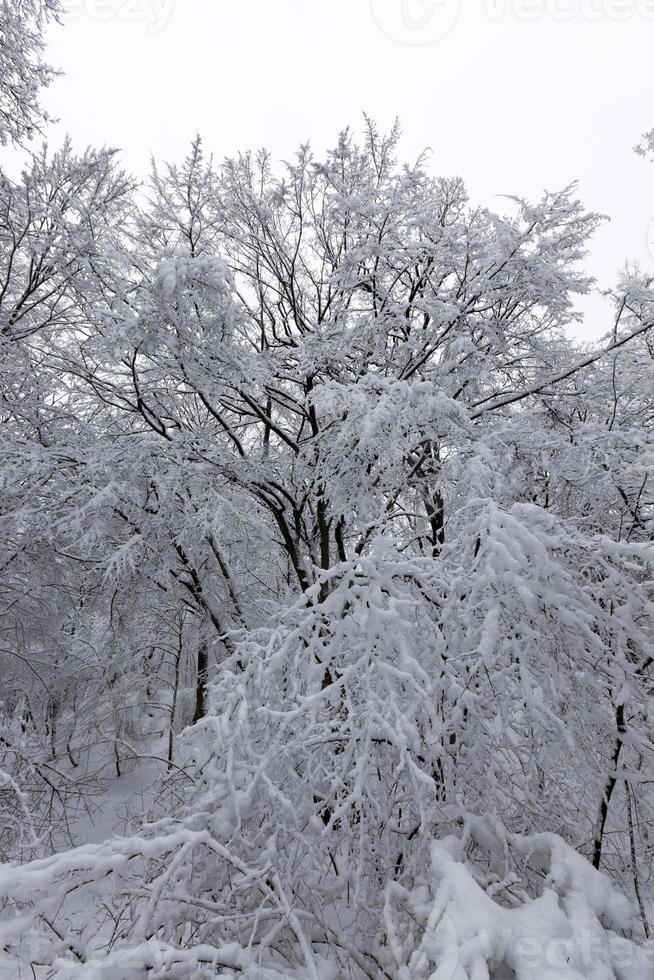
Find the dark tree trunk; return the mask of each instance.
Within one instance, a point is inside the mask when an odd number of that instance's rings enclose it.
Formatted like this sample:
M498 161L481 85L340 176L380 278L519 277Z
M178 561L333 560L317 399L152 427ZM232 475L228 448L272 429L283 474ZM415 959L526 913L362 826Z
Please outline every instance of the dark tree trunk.
M193 722L196 722L206 715L206 688L208 672L208 649L206 641L202 641L199 647L197 657L196 696L196 701Z

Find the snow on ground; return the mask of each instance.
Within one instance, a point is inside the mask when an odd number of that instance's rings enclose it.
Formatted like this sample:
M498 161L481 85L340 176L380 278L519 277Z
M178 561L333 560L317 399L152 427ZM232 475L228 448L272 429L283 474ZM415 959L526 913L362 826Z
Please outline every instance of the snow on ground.
M103 743L88 753L85 763L88 772L101 772L99 788L87 799L87 808L79 807L69 826L73 845L97 844L114 837L128 836L147 814L155 798L166 769L166 737L157 731L140 745L141 757L121 759L121 776L117 777L113 755L107 743ZM20 962L0 950L0 980L45 980L49 968L32 965L32 958L38 958L38 946L35 940L25 939L21 945ZM67 922L52 923L59 929L66 926L74 933L76 915L81 921L88 910L82 903L77 909L69 899L66 906ZM98 980L138 980L127 973L118 977L103 971L98 973Z

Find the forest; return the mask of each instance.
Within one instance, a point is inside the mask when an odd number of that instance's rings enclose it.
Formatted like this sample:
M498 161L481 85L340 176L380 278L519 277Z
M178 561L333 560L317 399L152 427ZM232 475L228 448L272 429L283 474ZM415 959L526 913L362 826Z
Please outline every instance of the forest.
M197 136L174 163L155 161L145 182L129 176L114 149L49 148L40 94L54 73L45 60L45 23L61 14L60 0L1 0L0 5L0 143L22 150L22 171L0 171L0 977L70 980L653 980L654 948L654 283L651 272L627 268L609 290L614 319L600 343L575 341L579 299L592 288L583 260L602 216L586 210L573 184L533 201L510 197L495 212L471 202L462 179L436 177L427 158L402 163L399 125L385 133L371 118L335 136L332 150L318 157L306 143L286 165L260 150L217 161ZM644 168L654 153L654 130L638 146Z

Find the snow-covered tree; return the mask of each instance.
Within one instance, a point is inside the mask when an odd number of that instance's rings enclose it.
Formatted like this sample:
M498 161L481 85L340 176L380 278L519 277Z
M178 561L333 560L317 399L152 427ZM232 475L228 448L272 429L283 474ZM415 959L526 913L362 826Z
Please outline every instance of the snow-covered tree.
M62 12L62 0L2 0L0 7L0 146L8 143L23 144L41 132L47 117L39 103L40 90L49 84L55 73L43 60L45 44L44 33L49 20L57 20Z
M80 728L111 748L117 775L126 755L147 751L147 717L165 729L168 780L156 814L131 836L11 867L0 882L8 906L2 938L24 958L26 934L53 977L96 977L98 969L152 977L352 977L643 980L651 975L652 683L652 290L649 280L633 275L618 284L614 327L597 350L579 349L570 339L575 297L590 287L580 265L598 217L583 211L572 186L533 203L510 199L503 214L471 206L461 180L431 178L425 161L397 166L398 130L385 137L368 121L361 146L347 130L322 161L305 146L279 176L264 152L214 165L197 138L183 164L154 167L148 193L137 196L108 153L37 158L21 186L5 180L4 303L6 601L13 646L2 655L31 669L43 655L43 629L29 607L43 593L60 636L55 675L66 707L55 736L77 758ZM9 772L16 826L31 828L27 794ZM83 707L70 714L74 676L84 677ZM46 578L48 559L57 570L57 589Z

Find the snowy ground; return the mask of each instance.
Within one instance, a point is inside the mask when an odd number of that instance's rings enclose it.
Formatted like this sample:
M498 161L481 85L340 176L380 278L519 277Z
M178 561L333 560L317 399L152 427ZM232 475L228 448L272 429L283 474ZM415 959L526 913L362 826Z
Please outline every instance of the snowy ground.
M98 792L88 799L88 812L78 807L77 817L70 824L71 836L75 845L99 843L112 837L128 835L147 813L159 788L161 776L166 773L164 736L154 736L148 741L147 752L143 757L121 760L121 776L117 778L112 755L104 759L96 752L89 764L102 772L102 785ZM0 950L0 980L45 980L49 968L32 965L32 959L38 959L38 946L36 941L25 940L21 948L20 962ZM56 921L58 929L67 926L73 934L75 930L75 908L67 904L67 922ZM102 973L97 980L132 980L132 977L110 977ZM81 905L77 913L83 918L85 909Z

